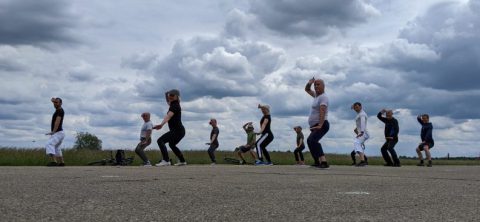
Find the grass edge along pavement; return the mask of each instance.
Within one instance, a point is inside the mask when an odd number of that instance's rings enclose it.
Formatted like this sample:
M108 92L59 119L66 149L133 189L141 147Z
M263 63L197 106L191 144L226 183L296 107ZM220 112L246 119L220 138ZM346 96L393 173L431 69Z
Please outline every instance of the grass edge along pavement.
M44 166L50 161L45 154L45 149L9 148L4 147L0 149L0 166ZM65 149L63 152L66 164L69 166L85 166L90 162L97 161L110 158L111 150L85 150ZM444 158L434 158L434 165L480 165L480 159L476 158L451 158L448 160ZM184 152L184 156L189 164L210 164L210 160L206 151L190 150ZM295 164L293 152L270 151L271 157L275 165L291 165ZM351 159L349 154L326 154L329 165L351 165ZM230 164L224 161L224 157L236 158L232 151L218 151L215 153L218 164ZM145 152L152 163L156 163L160 158L160 151L150 148ZM141 165L141 159L131 150L126 150L126 157L134 156L133 166L137 165ZM384 165L383 159L377 156L373 156L369 158L369 165ZM417 158L401 158L402 165L414 165L418 163ZM304 152L305 160L307 164L313 163L311 156L308 152ZM174 154L170 152L170 157L176 163L176 158ZM253 163L249 155L245 155L248 163Z

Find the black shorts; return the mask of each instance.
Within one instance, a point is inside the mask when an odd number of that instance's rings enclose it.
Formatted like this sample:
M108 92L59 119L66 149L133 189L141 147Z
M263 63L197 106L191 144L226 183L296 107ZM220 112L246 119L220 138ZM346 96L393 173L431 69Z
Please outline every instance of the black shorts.
M421 143L418 147L419 150L422 151L424 150L424 146L427 145L428 145L429 149L432 149L434 145L434 143Z
M245 153L250 151L252 147L242 146L241 147L240 145L239 150L241 153Z

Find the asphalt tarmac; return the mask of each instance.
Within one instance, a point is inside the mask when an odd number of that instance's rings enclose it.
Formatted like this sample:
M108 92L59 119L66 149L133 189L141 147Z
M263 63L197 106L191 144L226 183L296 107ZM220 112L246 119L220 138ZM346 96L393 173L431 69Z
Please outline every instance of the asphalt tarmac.
M410 166L398 168L371 166L361 168L342 166L333 166L328 170L322 170L305 166L277 166L189 165L181 167L153 167L147 168L138 166L120 167L65 167L61 168L35 167L0 167L0 221L480 221L480 166L435 166L431 168Z

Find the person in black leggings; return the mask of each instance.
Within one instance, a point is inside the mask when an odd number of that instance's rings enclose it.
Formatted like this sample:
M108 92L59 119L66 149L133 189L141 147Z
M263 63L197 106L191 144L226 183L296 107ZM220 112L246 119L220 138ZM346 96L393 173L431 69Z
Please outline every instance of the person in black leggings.
M155 126L154 129L158 130L162 128L168 122L169 131L161 136L157 141L157 143L161 151L163 159L155 166L167 166L171 165L166 145L164 144L168 143L171 149L178 158L179 162L174 165L178 166L182 166L187 164L182 153L178 147L176 146L181 140L185 135L185 129L182 123L181 118L180 93L177 89L173 89L165 93L166 99L169 105L169 109L161 124Z
M217 123L216 119L211 118L209 123L212 127L212 129L210 135L210 142L206 144L209 145L208 154L211 160L211 165L215 165L216 163L215 155L214 154L215 150L219 147L218 137L219 133L219 128L217 127Z
M304 161L303 150L305 149L304 140L304 136L302 132L302 128L301 126L297 126L293 128L297 135L296 140L296 147L294 151L295 158L297 166L298 165L305 165Z
M258 107L262 112L264 116L262 118L260 122L260 131L256 133L258 134L256 135L261 135L259 139L257 140L256 145L256 150L258 155L259 161L256 161L256 165L274 165L271 161L269 153L266 149L267 146L273 141L274 137L271 131L270 127L271 123L270 108L268 105L263 105L259 104ZM264 163L263 156L265 156L266 161Z

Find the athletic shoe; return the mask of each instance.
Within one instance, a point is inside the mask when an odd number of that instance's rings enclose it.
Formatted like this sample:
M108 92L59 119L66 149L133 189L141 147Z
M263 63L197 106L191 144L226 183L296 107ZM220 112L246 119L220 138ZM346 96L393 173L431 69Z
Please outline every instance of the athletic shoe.
M265 163L263 161L257 160L255 161L255 165L265 165Z
M361 161L360 163L355 166L358 167L363 167L367 166L366 162L365 161Z
M425 166L423 162L418 163L416 166L420 166L421 167Z
M318 167L318 168L323 169L329 169L329 166L327 162L321 162L319 166Z
M56 166L63 167L65 166L65 163L60 163Z
M187 162L179 162L175 164L173 165L175 166L183 166L187 165Z
M427 167L432 167L432 161L429 161L427 165Z
M311 165L309 166L311 167L318 167L321 165L319 163L315 163Z
M355 166L356 164L356 162L354 162L350 165Z
M50 162L46 165L49 167L51 167L58 166L57 162Z
M270 166L272 166L275 165L271 162L265 162L264 164Z
M214 162L213 162L209 165L214 166L217 164Z
M155 165L158 167L165 166L170 166L171 164L171 162L163 160Z
M246 161L240 160L239 163L239 165L243 165L246 164Z
M393 164L393 167L401 167L401 164L400 163L397 163Z

